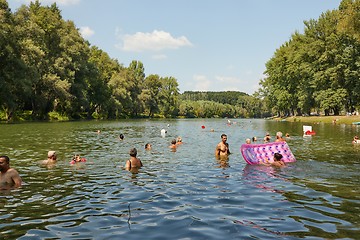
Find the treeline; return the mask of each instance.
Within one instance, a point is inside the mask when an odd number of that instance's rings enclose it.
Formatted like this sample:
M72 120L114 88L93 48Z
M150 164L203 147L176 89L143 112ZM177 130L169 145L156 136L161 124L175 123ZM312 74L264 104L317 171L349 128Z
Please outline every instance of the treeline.
M107 118L136 117L142 114L153 115L158 112L166 116L177 116L179 90L177 80L172 77L160 77L156 75L145 77L143 64L138 61L131 62L129 66L125 67L116 60L110 58L107 53L90 44L83 39L72 21L64 21L56 4L49 6L41 6L39 1L22 6L13 14L9 8L6 0L0 0L0 105L3 115L3 119L10 120L25 117L32 119L65 118L69 119L90 118ZM28 116L23 115L28 112Z
M252 96L239 92L194 92L188 91L180 94L177 79L173 77L162 77L156 74L145 76L143 64L139 61L133 61L126 67L97 47L92 45L83 38L73 22L63 20L58 5L42 6L38 0L22 6L13 13L9 8L6 0L0 0L0 120L11 121L21 119L35 120L58 119L109 119L137 117L267 117L274 114L281 115L297 115L308 114L312 111L322 111L326 114L338 114L342 111L352 112L359 108L360 102L360 13L360 0L343 0L338 9L322 14L318 20L305 21L305 30L303 34L294 33L290 40L277 49L273 56L266 64L266 78L260 81L260 90Z
M16 12L12 13L6 0L0 0L0 108L0 119L10 121L24 118L36 120L57 119L71 119L94 118L101 119L139 117L176 117L180 116L189 117L242 117L259 115L259 111L253 109L255 99L243 93L230 92L212 93L200 93L204 96L194 99L190 99L191 92L184 93L182 98L179 92L178 83L174 77L161 77L156 74L145 76L143 64L139 61L132 61L126 68L116 60L110 58L108 54L95 46L91 46L81 35L73 22L63 20L59 9L55 3L50 6L42 6L39 1L31 2L28 6L22 5Z
M320 16L318 20L304 21L305 28L303 34L294 33L290 40L277 49L274 55L266 64L266 78L261 81L259 94L264 100L268 110L279 115L297 115L308 114L312 111L322 112L326 115L338 115L343 111L350 112L359 109L360 99L360 0L342 0L338 10L328 11Z

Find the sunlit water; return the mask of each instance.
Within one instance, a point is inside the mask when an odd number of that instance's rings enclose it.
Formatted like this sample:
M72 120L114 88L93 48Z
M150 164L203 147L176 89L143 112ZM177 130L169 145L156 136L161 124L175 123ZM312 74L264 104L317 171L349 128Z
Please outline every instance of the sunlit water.
M7 124L0 125L0 154L9 155L11 166L18 170L24 182L23 188L9 191L0 190L0 239L203 239L360 239L360 198L359 194L360 148L351 144L352 137L359 133L360 127L354 126L323 124L313 125L316 136L303 138L302 133L302 123L293 123L258 120L233 119L236 123L229 126L224 119L198 119L194 120L140 120ZM239 148L246 138L256 136L261 140L267 131L273 136L278 131L291 133L288 143L298 161L281 170L263 166L248 166L242 158ZM129 150L135 146L144 166L136 175L123 169ZM231 154L228 161L217 161L214 156L214 150L222 133L227 133ZM40 166L39 161L46 159L47 150L57 150L59 160L57 165L51 168ZM68 163L76 152L87 158L87 163L73 166ZM180 135L184 143L174 152L169 149L170 141ZM152 151L145 151L144 146L149 141L153 146ZM161 138L160 131L164 127L168 132L165 138ZM123 141L118 140L119 133L126 135Z

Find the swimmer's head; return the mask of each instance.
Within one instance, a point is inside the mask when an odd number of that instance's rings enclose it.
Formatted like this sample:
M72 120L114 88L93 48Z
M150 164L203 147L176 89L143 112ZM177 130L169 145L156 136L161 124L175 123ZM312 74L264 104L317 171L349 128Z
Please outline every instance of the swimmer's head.
M283 158L282 154L278 153L274 153L274 161L279 161Z
M171 142L171 144L176 144L176 139L173 139Z
M119 136L119 137L122 141L124 139L124 135L121 133Z
M276 133L276 137L281 138L283 134L282 135L282 131L281 133L280 131Z
M135 148L131 148L133 149L130 149L129 155L133 157L136 157L137 153L137 149Z
M151 144L150 143L146 143L145 145L145 149L151 149Z
M177 142L182 142L182 138L180 136L178 137L177 138Z

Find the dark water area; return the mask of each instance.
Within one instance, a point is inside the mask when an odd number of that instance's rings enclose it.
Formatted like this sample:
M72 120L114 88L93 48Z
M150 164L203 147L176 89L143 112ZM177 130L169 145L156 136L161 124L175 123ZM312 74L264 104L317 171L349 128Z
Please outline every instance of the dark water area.
M249 119L231 119L233 124L227 126L227 119L183 119L178 120L139 120L4 124L0 125L0 155L9 155L11 167L16 168L22 177L24 184L21 188L13 190L0 190L0 239L224 239L360 239L360 177L360 146L351 145L353 136L359 134L360 126L321 124L312 124L316 136L303 137L302 123L281 122ZM280 169L266 166L251 166L246 164L240 152L240 147L246 139L255 136L261 141L267 131L273 139L277 131L291 134L287 142L298 161ZM138 156L145 166L135 174L123 169L131 147L138 148ZM217 160L214 156L214 151L222 133L227 133L231 154L228 160ZM47 167L38 163L46 158L49 150L58 151L58 161L55 166ZM180 135L184 143L173 152L169 147L170 141ZM86 163L69 165L71 158L76 152L87 159ZM148 142L153 145L152 151L144 151L144 145ZM162 128L168 130L165 139L160 134ZM118 137L121 132L126 137L121 141Z

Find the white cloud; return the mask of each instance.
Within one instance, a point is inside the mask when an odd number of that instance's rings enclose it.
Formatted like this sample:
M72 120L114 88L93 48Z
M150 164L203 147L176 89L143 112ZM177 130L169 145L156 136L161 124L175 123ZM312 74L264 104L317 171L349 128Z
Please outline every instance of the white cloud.
M207 77L203 75L194 75L193 78L195 81L195 87L193 84L192 87L194 90L195 91L209 91L211 85L211 81L207 79Z
M86 38L90 37L95 34L95 31L90 28L91 27L85 26L84 27L80 27L80 32L83 37Z
M167 58L167 56L163 54L159 54L157 55L153 55L152 58L156 60L162 60Z
M59 5L74 5L78 4L81 0L38 0L42 3L40 4L46 5L51 4L55 2ZM24 2L28 4L29 3L32 1L34 2L34 0L24 0Z
M217 80L224 83L231 84L240 84L241 80L235 77L231 77L219 76L214 77L217 79L215 80Z
M192 43L184 36L179 37L177 38L173 37L170 33L162 31L154 30L153 32L149 33L138 32L132 35L127 34L122 37L123 42L123 46L117 45L117 47L125 51L131 51L140 52L149 50L152 51L159 51L165 49L177 49L181 47L188 46L192 46Z

